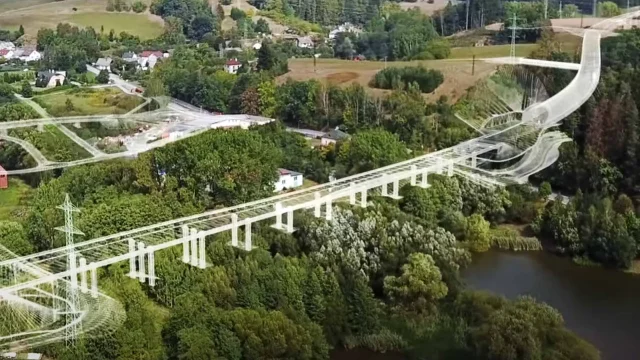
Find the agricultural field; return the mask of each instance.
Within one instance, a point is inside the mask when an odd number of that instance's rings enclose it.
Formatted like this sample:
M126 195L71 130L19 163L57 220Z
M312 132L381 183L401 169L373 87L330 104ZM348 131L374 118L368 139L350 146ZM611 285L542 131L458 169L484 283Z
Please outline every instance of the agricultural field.
M449 2L449 0L434 0L433 3L430 3L425 0L420 0L416 2L400 2L399 4L401 8L406 9L411 9L416 7L420 9L420 11L428 15L432 14L436 11L445 8ZM451 2L454 4L457 2L455 0Z
M109 114L124 114L138 106L144 101L141 98L123 93L119 89L111 88L101 88L99 89L72 89L67 91L54 93L35 97L33 100L46 109L49 114L55 117Z
M369 87L369 82L377 72L387 66L409 66L422 65L429 69L438 69L444 74L444 82L432 93L423 95L429 100L437 100L440 96L445 95L453 102L465 93L465 91L479 80L487 77L495 71L497 65L476 61L474 70L472 75L472 61L464 59L430 60L422 61L394 62L368 61L357 62L337 59L317 59L315 72L312 59L290 59L289 64L289 72L279 77L279 81L284 82L288 78L299 80L317 79L323 82L344 85L359 83L373 93L381 95L388 94L390 90L375 89Z
M146 13L139 14L131 13L112 13L106 12L106 0L69 0L52 2L43 0L25 0L33 6L23 7L15 0L8 0L14 5L4 4L5 0L1 0L0 5L0 29L17 29L20 25L24 26L28 38L34 38L40 28L55 28L60 21L83 27L90 26L99 31L102 25L107 32L112 29L117 33L125 31L145 39L153 38L162 33L163 21L160 17ZM2 11L3 6L8 10Z
M50 3L56 0L2 0L0 3L0 13L8 11L20 9L28 7Z

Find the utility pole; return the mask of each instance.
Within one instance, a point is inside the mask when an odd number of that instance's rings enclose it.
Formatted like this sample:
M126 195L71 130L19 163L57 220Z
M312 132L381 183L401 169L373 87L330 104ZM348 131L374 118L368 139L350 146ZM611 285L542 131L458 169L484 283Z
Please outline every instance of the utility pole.
M583 28L583 23L584 15L585 14L581 13L581 17L580 28Z
M441 9L440 14L441 31L441 36L445 36L444 33L444 25L443 16L443 12Z
M559 11L559 16L561 20L562 18L562 2L560 2Z
M514 63L515 65L515 46L516 26L517 18L515 12L513 16L512 31L512 39L510 53L510 57L513 65Z
M545 0L544 3L544 18L547 19L548 17L548 0Z
M475 60L476 56L475 53L472 57L472 76L474 75L475 71Z
M593 17L596 17L597 15L597 0L593 0L593 8L592 13Z
M466 17L465 26L465 30L468 30L469 26L469 6L470 0L466 0Z

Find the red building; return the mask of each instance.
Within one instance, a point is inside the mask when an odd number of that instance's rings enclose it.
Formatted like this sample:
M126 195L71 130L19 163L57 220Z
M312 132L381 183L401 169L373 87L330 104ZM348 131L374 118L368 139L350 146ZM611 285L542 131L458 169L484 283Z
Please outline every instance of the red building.
M4 189L8 188L8 175L5 169L1 166L0 167L0 189Z

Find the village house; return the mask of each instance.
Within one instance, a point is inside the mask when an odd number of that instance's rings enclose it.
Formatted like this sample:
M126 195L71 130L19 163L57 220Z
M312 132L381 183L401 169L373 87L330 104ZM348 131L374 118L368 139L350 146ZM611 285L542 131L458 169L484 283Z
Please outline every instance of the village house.
M5 41L0 41L0 50L5 49L11 50L15 50L16 46L11 42Z
M37 51L35 47L23 47L15 50L14 55L13 53L13 58L17 58L22 61L25 62L32 62L40 60L42 58L42 54L41 53Z
M0 58L7 60L11 59L14 55L14 51L9 49L0 49Z
M300 48L312 48L314 47L314 43L310 36L305 36L301 37L298 37L296 41L297 41L297 46Z
M329 37L328 35L329 40L332 40L336 38L337 34L345 32L358 33L362 31L350 23L345 23L343 24L338 26L333 29L329 32Z
M36 86L39 87L48 87L46 88L54 87L59 85L63 85L66 78L66 71L61 71L47 70L45 71L40 71L37 73Z
M237 74L238 71L242 65L236 58L227 61L224 68L226 72L230 73L231 74Z
M337 141L344 140L350 138L350 135L336 128L337 129L331 130L325 135L321 137L321 145L323 146L327 146L331 144L335 144Z
M105 58L99 58L94 65L95 65L96 68L101 71L106 70L110 72L111 72L111 67L112 59L109 57Z
M167 58L171 55L168 53L164 53L160 51L144 51L137 56L137 60L139 67L143 70L153 69L158 61L164 58Z
M279 178L274 185L276 193L283 190L296 188L303 185L303 175L297 172L285 169L279 168L278 171Z

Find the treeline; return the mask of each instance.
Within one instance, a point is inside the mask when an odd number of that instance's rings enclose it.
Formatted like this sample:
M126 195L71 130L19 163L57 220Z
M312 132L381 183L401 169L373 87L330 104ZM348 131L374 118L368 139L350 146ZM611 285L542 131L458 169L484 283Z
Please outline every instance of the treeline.
M171 27L176 28L180 28L189 39L200 40L207 34L211 34L216 35L219 31L220 21L213 12L207 0L155 0L150 8L151 12L168 20L170 19Z
M276 12L285 16L294 16L307 21L327 26L335 25L347 22L355 24L364 24L378 14L382 2L378 0L306 0L302 1L280 0L253 0L249 2L259 9Z
M371 60L418 60L439 59L446 58L450 52L448 44L439 37L430 18L416 9L404 11L396 4L385 4L381 13L371 20L367 25L364 32L358 34L350 32L336 34L333 46L335 57L351 59L358 55L362 55Z
M560 202L556 202L546 207L534 222L533 227L538 233L552 240L558 252L575 258L579 261L584 258L608 266L626 269L630 267L632 260L637 257L640 246L640 219L636 214L632 200L625 195L621 195L614 201L608 198L578 194L570 203L565 205Z
M378 72L371 81L370 85L374 87L385 89L403 89L414 85L418 87L422 93L431 93L443 82L444 78L440 71L432 69L427 69L422 66L413 67L408 66L406 67L389 67Z

